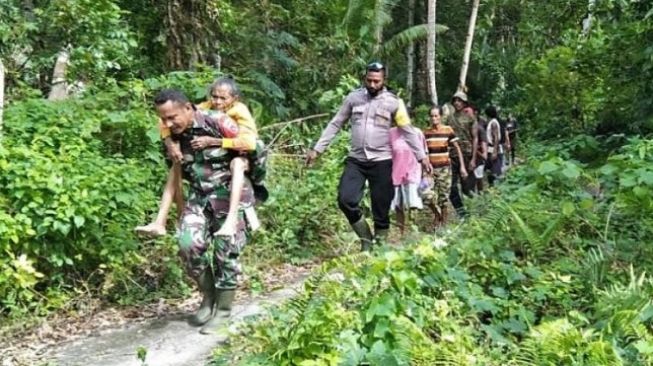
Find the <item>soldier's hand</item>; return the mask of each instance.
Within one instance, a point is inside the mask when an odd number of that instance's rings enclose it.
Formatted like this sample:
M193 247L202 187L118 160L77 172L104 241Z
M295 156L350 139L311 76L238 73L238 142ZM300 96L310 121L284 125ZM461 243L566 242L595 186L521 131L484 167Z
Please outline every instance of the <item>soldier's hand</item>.
M309 150L306 156L306 165L307 167L311 167L313 165L319 154L316 150L310 149L312 150Z
M179 143L168 143L170 144L166 144L166 147L169 158L175 163L180 163L183 159L183 155L180 148Z

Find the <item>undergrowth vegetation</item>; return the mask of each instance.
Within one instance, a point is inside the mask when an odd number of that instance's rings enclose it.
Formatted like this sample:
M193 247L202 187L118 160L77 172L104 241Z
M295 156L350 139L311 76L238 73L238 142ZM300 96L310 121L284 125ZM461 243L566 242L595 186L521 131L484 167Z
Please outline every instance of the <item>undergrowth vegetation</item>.
M472 201L474 217L460 225L397 248L387 248L371 254L348 255L325 264L306 284L303 292L285 306L273 309L255 322L248 323L228 350L217 351L213 364L226 365L496 365L645 365L653 363L653 281L649 274L652 268L653 210L648 193L653 186L653 141L634 137L607 157L606 140L579 138L542 149L534 147L528 163L513 169L499 188ZM593 149L603 163L590 165L573 155L573 150Z
M89 90L80 98L59 102L31 99L12 103L5 110L4 136L0 150L0 246L3 254L0 258L0 318L17 320L27 315L44 315L61 308L73 310L92 298L100 298L124 304L166 296L184 296L191 291L176 254L176 244L172 235L158 241L135 237L133 228L151 219L156 211L166 172L156 121L151 103L152 94L163 87L175 86L183 89L196 103L205 99L207 85L218 75L209 71L196 72L175 72L155 79L135 80L99 90ZM323 242L327 234L345 223L332 203L336 198L323 193L336 183L342 154L347 144L346 138L340 139L320 163L323 169L306 171L303 165L303 152L308 141L321 127L323 119L315 119L309 124L278 125L263 131L266 141L276 141L271 148L269 186L271 193L269 203L259 209L266 230L255 235L246 256L265 259L259 266L286 261L302 262L339 249L325 245L313 246L314 242ZM254 91L248 101L255 113L261 109ZM258 269L258 260L244 260ZM250 86L245 79L241 85L246 91ZM168 230L174 234L172 217Z

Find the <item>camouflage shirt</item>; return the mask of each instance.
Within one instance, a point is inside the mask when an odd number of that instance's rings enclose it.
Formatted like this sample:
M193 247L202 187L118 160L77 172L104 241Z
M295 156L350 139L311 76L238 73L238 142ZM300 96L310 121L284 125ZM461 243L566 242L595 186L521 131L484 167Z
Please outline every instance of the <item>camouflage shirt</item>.
M455 134L458 138L460 147L464 156L472 156L472 142L473 130L476 122L474 117L464 110L460 111L457 111L447 117L445 121L445 124L453 128ZM451 153L452 157L457 157L457 153L455 149L451 149Z
M216 147L210 147L200 150L193 150L190 143L195 137L206 136L221 138L231 135L235 129L237 135L237 126L225 113L213 113L209 115L196 112L192 125L179 135L173 135L173 139L179 141L183 157L182 166L183 178L191 183L191 188L198 193L209 194L219 187L227 187L231 178L229 166L232 156L228 150Z
M228 150L221 148L211 147L200 150L193 150L190 143L195 137L208 136L216 138L233 137L238 135L238 127L235 122L224 113L214 111L210 115L200 112L196 112L192 125L179 135L172 135L173 139L179 141L183 157L181 165L183 178L190 183L190 193L186 205L204 207L209 206L216 217L226 216L229 210L229 201L231 177L230 164L234 154ZM255 200L249 179L245 179L245 183L241 194L240 207L244 208L253 205Z

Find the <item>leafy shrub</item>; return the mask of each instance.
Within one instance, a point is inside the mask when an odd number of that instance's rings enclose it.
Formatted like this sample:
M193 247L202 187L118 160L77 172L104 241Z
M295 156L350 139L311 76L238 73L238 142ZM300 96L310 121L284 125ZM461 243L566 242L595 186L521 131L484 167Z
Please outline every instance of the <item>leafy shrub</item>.
M157 170L143 165L144 158L126 158L118 154L106 155L102 137L102 125L120 106L108 104L102 109L91 101L73 101L58 103L32 100L11 105L6 112L4 149L0 150L2 212L0 224L2 234L2 247L14 263L22 263L20 267L9 264L4 276L33 276L18 287L24 294L11 295L11 290L5 288L0 295L5 306L18 307L30 305L28 293L42 290L55 284L68 283L70 279L84 279L100 268L105 268L109 272L135 265L141 261L137 254L140 244L129 229L139 222L155 200L159 179ZM139 149L153 149L155 145L145 139ZM143 126L139 117L133 121Z
M646 364L651 360L651 297L653 289L647 276L638 273L651 269L650 257L631 258L632 267L624 267L625 259L620 256L641 233L609 227L610 218L619 215L621 220L634 220L636 204L624 211L613 204L622 192L605 188L610 185L595 170L568 158L574 158L574 143L563 142L557 152L514 169L498 189L474 200L469 211L480 213L442 238L424 236L418 243L400 248L340 258L324 265L306 284L304 292L284 306L274 310L257 322L249 323L232 348L218 352L215 364L304 365L348 365L371 364L398 365L470 365L493 364L518 365L599 365ZM636 140L621 153L644 150L643 159L649 142ZM615 173L618 181L634 172L624 169ZM587 187L597 183L605 191L597 194ZM608 158L611 164L621 161L618 154ZM641 167L633 170L642 173Z

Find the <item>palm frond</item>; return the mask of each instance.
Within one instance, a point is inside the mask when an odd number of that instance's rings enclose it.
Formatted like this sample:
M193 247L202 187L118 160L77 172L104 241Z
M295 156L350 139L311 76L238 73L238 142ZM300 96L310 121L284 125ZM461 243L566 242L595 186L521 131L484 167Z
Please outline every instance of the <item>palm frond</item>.
M360 10L365 4L365 0L349 0L346 13L343 19L342 24L343 27L350 27L354 25L354 20L360 20Z
M373 28L376 29L381 28L381 31L385 25L389 24L392 20L392 10L397 4L398 0L376 0L374 8L373 21Z
M416 42L427 38L428 32L428 24L419 24L408 28L396 34L383 44L382 54L387 55L402 49L409 45L412 42ZM436 33L440 34L448 30L449 28L443 25L438 24L436 27Z
M361 29L365 28L373 30L381 29L392 21L392 10L397 4L399 0L349 0L347 11L342 23L343 27L350 29Z

